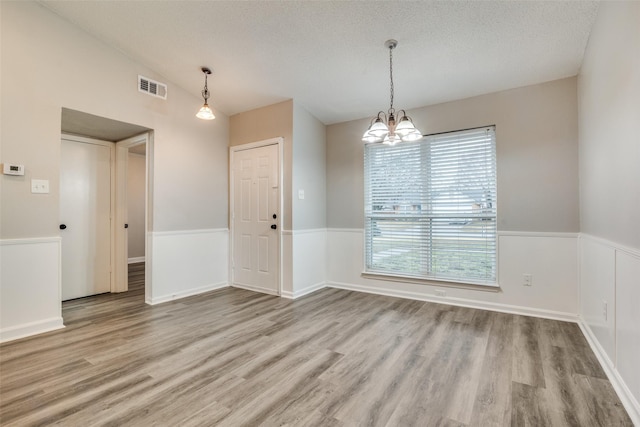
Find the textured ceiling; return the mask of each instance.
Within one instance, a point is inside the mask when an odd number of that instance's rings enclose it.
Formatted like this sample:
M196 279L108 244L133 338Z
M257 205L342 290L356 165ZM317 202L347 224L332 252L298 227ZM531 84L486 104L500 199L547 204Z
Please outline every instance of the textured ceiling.
M394 53L395 107L408 109L576 75L579 69L599 3L587 1L402 1L49 1L42 0L41 4L162 75L169 85L176 84L199 97L203 82L200 66L213 67L214 75L208 82L212 95L210 103L215 110L230 115L293 98L326 124L372 116L379 110L388 108L388 52L383 46L385 39L394 38L400 42Z

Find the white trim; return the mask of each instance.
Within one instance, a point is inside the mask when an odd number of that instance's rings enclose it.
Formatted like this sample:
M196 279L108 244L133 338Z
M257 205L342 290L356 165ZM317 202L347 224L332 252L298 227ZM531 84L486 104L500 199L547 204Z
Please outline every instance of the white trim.
M232 146L230 147L230 151L242 151L251 149L258 148L270 145L282 144L284 141L284 137L277 137L268 139L244 144Z
M310 294L319 290L327 287L327 282L323 281L312 285L300 290L293 292L288 291L284 291L281 296L288 299L296 299L306 295Z
M96 138L79 136L65 133L61 133L60 140L66 140L72 142L86 143L88 144L99 145L107 147L112 147L115 145L113 141L108 141Z
M272 295L277 296L279 296L278 292L271 289L264 288L243 284L234 283L229 286L236 288L247 290L260 293Z
M0 246L11 245L36 244L45 243L61 243L61 236L52 236L50 237L27 238L13 239L0 239Z
M219 283L213 284L197 288L181 291L174 294L165 295L153 298L146 298L146 303L150 305L155 305L184 298L228 287L230 285L226 282L221 282Z
M605 372L608 378L632 421L636 426L640 426L640 403L636 400L610 359L600 344L590 327L581 317L578 324L582 332Z
M392 281L396 282L417 284L421 285L442 286L452 287L482 291L496 292L500 292L500 285L496 282L475 283L471 281L458 280L439 278L425 278L400 275L371 271L361 271L361 277L376 280Z
M329 232L335 232L354 233L364 233L364 229L362 228L327 228L328 233Z
M499 229L497 233L499 237L507 236L528 237L564 238L578 238L579 233L565 232L540 232L518 231L500 231Z
M580 239L586 239L601 244L617 251L625 252L626 253L637 258L640 258L640 249L635 248L623 245L610 240L595 236L585 233L581 233L579 236Z
M15 326L0 330L0 341L2 343L43 333L64 328L63 319L62 317L56 317L29 323Z
M507 236L532 237L546 237L569 238L576 238L580 236L580 233L562 232L541 232L519 231L500 231L499 229L497 233L498 237ZM339 232L360 233L364 233L364 228L327 228L327 232Z
M215 228L211 229L202 229L184 230L162 231L153 232L153 236L156 237L170 236L181 235L204 234L211 233L225 233L230 230L227 228Z
M315 228L311 229L290 230L292 235L310 234L313 233L324 233L328 230L325 228Z
M128 264L138 263L143 262L145 262L145 256L140 256L142 257L136 257L128 258Z
M572 322L578 322L578 317L576 314L519 306L450 297L439 297L416 292L402 291L394 289L351 284L340 282L336 282L328 281L326 285L328 287L368 293L415 300L437 303L456 306L521 315Z
M313 228L315 229L311 229L289 230L282 230L282 234L285 235L300 235L304 234L321 233L325 233L329 230L325 228Z

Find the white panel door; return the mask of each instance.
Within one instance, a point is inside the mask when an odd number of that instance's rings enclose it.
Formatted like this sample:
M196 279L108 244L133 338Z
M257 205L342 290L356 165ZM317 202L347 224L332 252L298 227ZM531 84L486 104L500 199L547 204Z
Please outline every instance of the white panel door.
M234 152L233 168L233 257L232 264L234 285L272 294L279 294L279 231L273 227L279 224L279 172L277 144Z
M62 300L78 298L110 291L110 263L111 251L110 247L111 225L110 219L111 201L111 147L62 139L61 145L60 190L60 213L62 248Z

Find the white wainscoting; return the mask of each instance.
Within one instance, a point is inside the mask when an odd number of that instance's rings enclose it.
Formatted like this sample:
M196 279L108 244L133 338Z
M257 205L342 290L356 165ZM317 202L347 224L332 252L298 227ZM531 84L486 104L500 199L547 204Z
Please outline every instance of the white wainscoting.
M576 322L578 318L578 292L577 233L553 233L509 232L499 233L499 290L468 289L450 286L423 284L361 277L364 265L363 238L364 229L327 229L327 286L427 301ZM531 274L533 278L531 287L522 286L524 273ZM440 291L445 291L445 298L435 294Z
M0 343L64 327L61 310L61 241L59 237L46 237L27 239L10 239L0 240Z
M285 235L292 238L292 257L291 261L292 271L292 285L291 290L287 289L282 292L282 297L295 299L313 292L326 286L326 254L327 230L324 228L320 229L309 229L288 231Z
M580 325L592 348L596 354L634 423L640 427L640 336L640 250L623 246L616 243L582 233L580 237L580 306L581 320Z
M152 256L151 269L151 287L146 294L146 302L151 305L169 301L229 286L229 273L228 269L229 251L229 229L218 229L188 230L179 231L155 232L151 235Z

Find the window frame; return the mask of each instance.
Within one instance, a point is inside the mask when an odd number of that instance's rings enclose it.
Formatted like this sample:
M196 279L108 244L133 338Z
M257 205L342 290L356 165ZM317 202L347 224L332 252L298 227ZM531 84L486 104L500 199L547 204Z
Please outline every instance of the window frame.
M422 275L414 275L408 272L394 272L374 269L369 267L373 252L369 252L369 247L367 225L374 215L367 212L370 198L368 194L370 182L367 172L366 145L380 145L372 143L365 145L363 170L364 180L364 203L363 210L364 228L362 236L363 250L361 277L365 278L406 283L433 285L496 292L500 291L499 278L499 236L498 229L499 214L497 204L498 183L497 162L497 130L495 125L483 126L429 134L424 135L425 139L453 133L486 129L490 129L493 133L493 171L495 175L493 201L495 214L488 215L495 221L495 236L494 245L495 249L493 270L494 274L493 280L475 280L471 278L462 278ZM428 241L433 242L433 233L429 231ZM425 180L431 180L430 172ZM422 139L419 144L428 144ZM406 219L407 215L397 219ZM410 141L401 144L412 144ZM420 156L425 155L421 152ZM430 265L430 269L434 266Z

